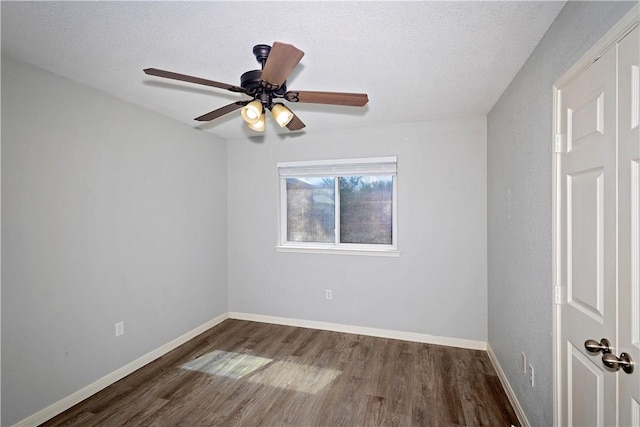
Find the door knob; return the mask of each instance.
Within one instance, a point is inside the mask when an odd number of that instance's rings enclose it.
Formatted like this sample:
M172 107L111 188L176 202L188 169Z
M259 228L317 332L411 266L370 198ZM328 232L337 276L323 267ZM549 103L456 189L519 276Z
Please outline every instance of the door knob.
M610 353L602 355L602 361L604 365L617 371L622 366L623 371L629 374L633 373L634 369L634 363L631 357L628 353L621 353L619 358L614 355Z
M596 353L601 352L604 354L608 354L612 352L610 341L606 338L602 338L599 343L597 341L590 339L585 341L584 345L586 350L592 353Z

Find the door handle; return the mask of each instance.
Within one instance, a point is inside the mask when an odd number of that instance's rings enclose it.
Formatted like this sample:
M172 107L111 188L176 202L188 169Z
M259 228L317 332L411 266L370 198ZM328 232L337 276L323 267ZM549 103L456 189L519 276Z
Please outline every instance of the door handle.
M634 362L629 354L622 352L619 358L613 354L609 353L602 355L602 361L604 365L617 371L620 367L628 374L632 374L634 371Z
M586 350L592 353L596 353L601 352L604 354L608 354L612 352L611 344L609 340L605 338L601 338L600 342L590 339L586 340L584 344Z

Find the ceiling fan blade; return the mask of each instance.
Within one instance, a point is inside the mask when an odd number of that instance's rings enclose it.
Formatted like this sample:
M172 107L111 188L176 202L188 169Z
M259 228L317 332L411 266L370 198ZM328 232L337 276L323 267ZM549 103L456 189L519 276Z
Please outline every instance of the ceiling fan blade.
M270 89L280 87L300 61L305 53L294 46L286 43L274 42L266 61L261 77L264 86Z
M244 88L228 84L182 74L153 68L148 68L143 70L147 75L151 75L166 78L215 87L228 90L234 92L247 93Z
M368 101L368 95L360 93L325 92L313 91L288 91L284 96L285 99L290 102L315 103L322 104L341 105L359 107L364 106Z
M289 130L292 131L303 129L305 125L294 113L293 115L293 119L286 125Z
M238 101L233 103L212 111L203 115L199 117L195 118L195 120L200 121L210 121L220 117L234 111L239 109L246 105L250 101Z

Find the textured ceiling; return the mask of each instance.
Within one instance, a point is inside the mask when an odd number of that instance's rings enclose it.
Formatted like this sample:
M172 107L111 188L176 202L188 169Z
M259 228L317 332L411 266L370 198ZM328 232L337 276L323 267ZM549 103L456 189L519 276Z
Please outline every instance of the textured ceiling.
M45 69L228 139L257 135L245 127L238 111L212 122L202 124L193 120L197 116L245 97L224 90L147 76L142 72L143 68L154 67L237 85L242 72L260 67L252 53L253 45L279 41L292 44L306 53L287 81L288 89L368 93L370 102L365 108L303 104L287 104L307 125L303 132L326 129L363 126L372 123L408 122L451 116L486 114L506 88L565 3L549 1L441 2L108 2L1 2L2 53ZM268 116L267 133L282 132Z

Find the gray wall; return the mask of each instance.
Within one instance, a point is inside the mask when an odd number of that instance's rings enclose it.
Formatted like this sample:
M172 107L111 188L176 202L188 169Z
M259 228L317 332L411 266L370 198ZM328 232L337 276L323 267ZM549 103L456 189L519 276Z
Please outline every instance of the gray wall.
M230 141L228 146L229 260L229 311L394 330L481 341L487 339L486 274L486 117L468 118L323 132L311 131L306 135L293 138L269 137L262 141L245 139ZM278 184L276 162L286 161L383 156L398 156L398 177L399 247L402 255L397 258L365 256L276 252ZM323 298L325 288L333 289L333 298L330 302Z
M488 270L489 342L532 425L553 425L552 285L552 105L552 84L636 3L632 2L568 2L528 60L488 116ZM535 371L535 387L531 389L526 376L519 371L520 351L525 352Z
M214 137L25 64L3 56L2 60L2 425L10 425L54 403L107 374L227 311L226 142ZM114 323L125 321L125 335L114 338Z

